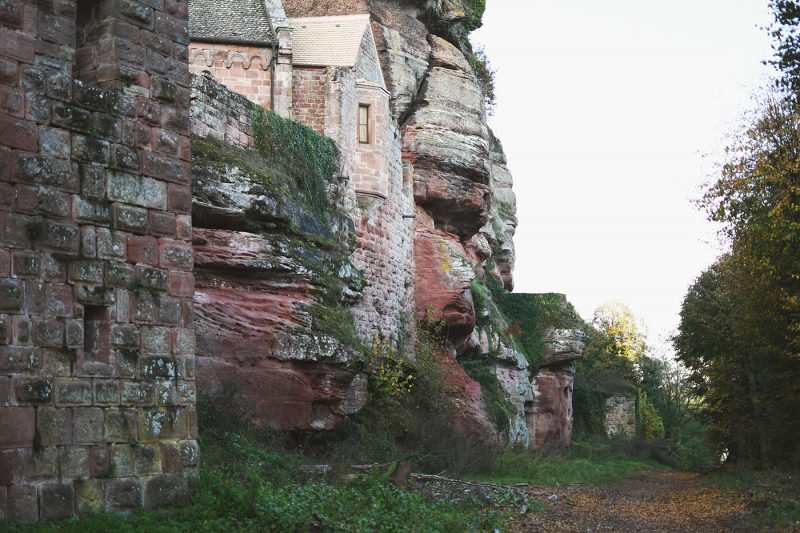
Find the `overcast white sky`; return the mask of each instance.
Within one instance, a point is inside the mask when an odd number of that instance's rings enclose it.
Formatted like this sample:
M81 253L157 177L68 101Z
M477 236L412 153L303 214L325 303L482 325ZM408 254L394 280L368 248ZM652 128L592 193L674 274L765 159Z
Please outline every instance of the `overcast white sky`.
M583 317L590 320L595 307L614 298L628 304L647 326L652 342L676 328L682 297L692 281L720 252L713 227L691 202L714 168L706 154L718 159L724 135L734 129L754 90L764 83L771 70L760 63L771 55L769 36L760 28L771 20L766 0L530 0L526 1L488 0L483 27L474 33L474 41L483 45L497 72L497 111L491 123L505 146L518 200L517 262L515 272L516 292L564 292Z

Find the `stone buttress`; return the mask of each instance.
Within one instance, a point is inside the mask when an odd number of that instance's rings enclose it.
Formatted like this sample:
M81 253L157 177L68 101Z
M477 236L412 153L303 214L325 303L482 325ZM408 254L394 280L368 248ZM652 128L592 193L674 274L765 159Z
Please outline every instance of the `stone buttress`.
M180 502L186 497L187 475L196 470L198 459L194 371L195 348L192 301L194 290L191 218L187 1L183 0L1 0L0 5L0 524L32 523L102 511L131 512Z

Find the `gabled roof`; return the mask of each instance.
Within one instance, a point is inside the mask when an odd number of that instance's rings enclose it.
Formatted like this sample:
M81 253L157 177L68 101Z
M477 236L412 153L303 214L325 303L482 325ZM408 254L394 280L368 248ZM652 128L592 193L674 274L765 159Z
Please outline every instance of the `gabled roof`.
M189 28L191 40L218 43L233 43L257 45L270 45L278 42L271 29L270 19L263 0L189 0Z
M330 66L351 67L355 66L360 48L365 32L369 27L370 16L366 14L358 15L294 18L290 19L292 30L293 64L303 66Z

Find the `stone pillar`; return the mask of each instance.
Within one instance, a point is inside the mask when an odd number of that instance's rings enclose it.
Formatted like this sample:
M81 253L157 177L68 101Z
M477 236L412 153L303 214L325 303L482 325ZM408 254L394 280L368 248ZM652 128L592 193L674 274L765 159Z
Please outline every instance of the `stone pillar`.
M186 496L186 475L197 467L192 296L194 291L191 220L187 1L146 2L131 0L0 0L0 524L32 523L101 511L129 512L179 502Z
M532 437L531 444L532 448L568 448L571 442L573 418L572 401L575 366L575 361L582 357L585 345L583 332L577 330L553 329L545 334L545 344L544 357L533 380L534 401L532 415L528 417L529 432Z
M280 117L291 118L292 96L292 51L291 28L287 27L281 27L276 30L276 35L278 39L278 56L272 60L276 61L275 66L274 94L273 109Z

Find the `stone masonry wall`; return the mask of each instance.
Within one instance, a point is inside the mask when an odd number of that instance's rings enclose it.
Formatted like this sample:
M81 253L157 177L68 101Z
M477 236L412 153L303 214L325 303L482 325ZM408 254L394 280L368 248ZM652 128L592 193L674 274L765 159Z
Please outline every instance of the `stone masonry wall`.
M358 244L353 263L366 273L367 284L364 290L364 298L354 309L358 330L365 336L379 334L394 340L412 327L414 262L413 240L414 212L410 181L404 184L399 135L391 120L387 93L382 89L358 82L356 92L357 103L370 105L370 129L373 136L368 144L356 143L356 167L352 177L358 205L356 225ZM358 106L353 106L354 114Z
M252 103L244 96L228 91L221 90L220 85L209 76L201 74L192 77L191 96L191 134L204 138L210 138L244 147L252 147L253 143L252 118L253 114Z
M326 77L324 68L308 68L294 67L292 74L292 108L293 118L305 124L321 134L325 134L325 109Z
M217 81L235 92L243 95L257 104L267 108L271 107L271 73L270 64L273 53L271 49L242 45L192 42L189 49L189 68L192 74L198 75L206 72Z
M185 496L186 474L195 470L198 459L195 401L191 218L187 4L186 0L103 0L96 2L65 0L0 0L0 524L30 523L101 511L131 511L179 502ZM72 78L75 71L95 85Z
M605 405L605 426L606 432L610 437L615 435L630 439L635 438L636 434L636 400L634 396L618 394L608 398Z

